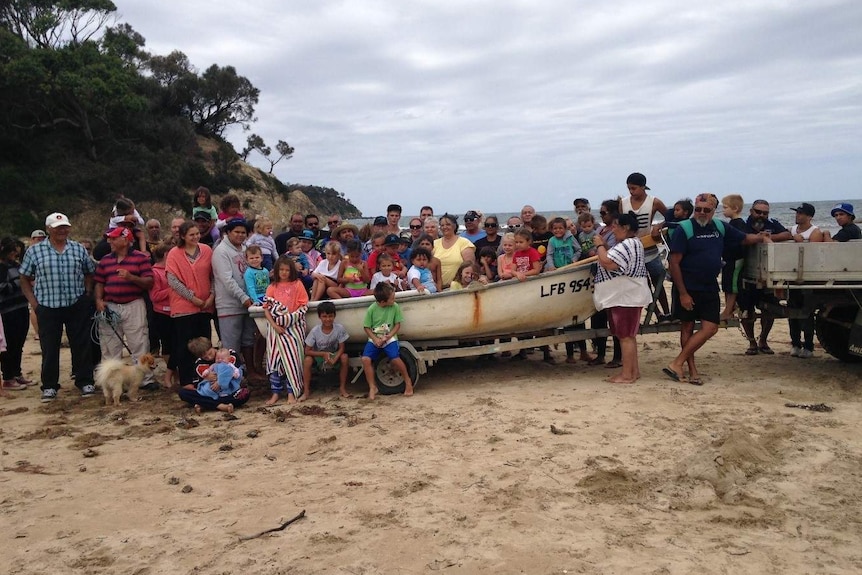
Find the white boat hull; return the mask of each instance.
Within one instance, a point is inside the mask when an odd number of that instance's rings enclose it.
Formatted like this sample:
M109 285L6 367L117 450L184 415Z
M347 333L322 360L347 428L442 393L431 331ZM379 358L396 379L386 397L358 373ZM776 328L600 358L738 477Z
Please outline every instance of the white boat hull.
M595 313L592 278L589 263L584 263L541 274L522 282L510 280L462 290L423 295L415 291L396 293L396 299L405 318L398 339L410 341L447 340L483 337L502 337L576 325L583 322ZM367 308L374 300L373 295L355 298L332 300L337 309L337 321L347 328L351 343L360 343L368 340L362 325ZM307 316L308 330L319 323L315 308L320 302L311 302ZM261 308L254 307L250 310L262 332L266 330L266 321Z

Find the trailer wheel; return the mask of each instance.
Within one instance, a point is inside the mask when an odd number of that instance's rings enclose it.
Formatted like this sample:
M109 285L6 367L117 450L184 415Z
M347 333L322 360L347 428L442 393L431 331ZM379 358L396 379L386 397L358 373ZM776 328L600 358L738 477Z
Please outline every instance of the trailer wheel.
M390 395L403 393L405 389L405 382L398 370L393 367L388 357L383 353L374 364L376 385L377 384L380 395ZM415 385L418 379L418 368L416 360L412 354L407 350L403 348L399 348L399 357L404 362L411 379Z
M862 361L860 357L850 354L848 350L850 331L848 324L852 324L855 320L859 308L853 307L836 307L828 311L828 315L819 312L816 319L816 332L819 340L826 352L843 362L855 363Z

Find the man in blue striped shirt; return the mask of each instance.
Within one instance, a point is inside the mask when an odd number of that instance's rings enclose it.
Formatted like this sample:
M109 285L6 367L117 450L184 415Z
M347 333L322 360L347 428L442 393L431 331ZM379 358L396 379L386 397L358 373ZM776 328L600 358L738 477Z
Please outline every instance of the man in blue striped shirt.
M60 213L52 213L45 219L48 240L31 246L25 253L20 269L22 290L38 319L42 358L41 373L43 402L50 402L57 398L59 387L59 365L61 341L64 325L69 340L76 385L84 398L95 394L90 336L90 317L92 313L92 292L95 264L81 244L68 238L71 227L68 217Z

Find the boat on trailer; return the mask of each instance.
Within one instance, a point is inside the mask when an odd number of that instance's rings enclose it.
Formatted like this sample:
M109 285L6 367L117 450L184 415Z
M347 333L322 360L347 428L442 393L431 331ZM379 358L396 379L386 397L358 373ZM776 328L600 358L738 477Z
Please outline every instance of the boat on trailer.
M414 290L396 293L396 301L401 308L404 319L399 334L401 354L414 380L427 371L427 367L443 358L472 356L561 343L583 339L571 330L594 315L592 259L527 278L524 282L513 279L483 285L476 282L466 289L430 294ZM349 333L348 348L352 366L359 367L359 355L367 339L363 326L366 311L374 300L373 296L330 300L336 307L338 321ZM382 393L396 393L404 387L399 375L389 368L385 357L375 367ZM250 312L263 334L268 326L261 307L252 307ZM319 323L316 309L320 302L311 302L306 317L309 330Z

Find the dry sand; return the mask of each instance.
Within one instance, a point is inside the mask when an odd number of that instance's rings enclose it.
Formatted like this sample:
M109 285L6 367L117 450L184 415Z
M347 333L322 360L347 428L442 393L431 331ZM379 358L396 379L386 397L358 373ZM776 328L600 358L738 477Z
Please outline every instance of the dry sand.
M643 378L635 386L605 384L609 370L578 364L544 365L538 352L525 362L458 360L441 363L420 379L416 396L342 400L333 390L319 391L302 407L261 408L268 392L256 388L249 404L229 419L220 413L192 414L172 393L151 391L140 403L105 409L100 396L82 401L67 378L58 401L42 406L35 387L0 402L2 433L0 532L5 542L0 573L256 574L567 573L862 573L862 400L862 366L839 363L817 348L814 360L790 358L786 322L778 322L771 338L776 356L744 357L745 341L736 330L721 331L699 355L704 387L673 383L659 371L676 351L676 333L639 337ZM37 343L27 342L25 374L38 379ZM826 403L835 411L820 413L785 407L785 402ZM281 524L304 510L306 516L280 531L244 540ZM68 350L64 350L63 373L68 373Z

